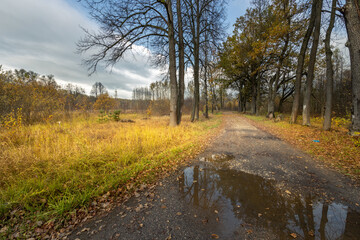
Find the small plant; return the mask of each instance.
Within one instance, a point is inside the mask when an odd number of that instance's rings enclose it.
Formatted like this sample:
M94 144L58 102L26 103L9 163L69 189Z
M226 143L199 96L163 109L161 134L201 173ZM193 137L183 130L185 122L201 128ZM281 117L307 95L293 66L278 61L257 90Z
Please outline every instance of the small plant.
M98 122L106 122L110 119L108 114L103 110L100 110L98 118Z
M113 120L117 122L120 121L120 115L121 111L119 110L117 110L113 112L112 115L111 114Z
M151 118L150 117L152 116L152 112L153 102L151 101L146 111L147 117Z
M110 120L113 120L117 122L120 121L120 115L121 111L119 110L114 111L113 113L104 111L105 110L100 110L100 112L98 120L100 122L106 122Z

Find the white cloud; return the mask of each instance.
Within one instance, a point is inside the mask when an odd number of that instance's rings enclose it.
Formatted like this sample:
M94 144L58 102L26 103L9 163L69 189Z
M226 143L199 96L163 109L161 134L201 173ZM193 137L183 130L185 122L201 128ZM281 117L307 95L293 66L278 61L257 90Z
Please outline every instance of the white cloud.
M160 71L151 67L146 58L151 54L149 50L140 46L136 46L132 54L127 54L124 59L115 65L111 72L103 70L101 70L89 77L85 67L81 65L81 56L76 54L76 43L84 34L80 26L91 29L95 29L96 24L92 23L80 10L79 6L73 6L74 3L70 4L63 0L2 0L0 11L0 64L12 68L31 70L45 75L52 74L62 82L71 82L83 86L86 90L90 89L92 84L97 81L102 82L112 93L114 89L118 89L118 97L131 98L131 91L133 87L148 85L152 82L161 79Z

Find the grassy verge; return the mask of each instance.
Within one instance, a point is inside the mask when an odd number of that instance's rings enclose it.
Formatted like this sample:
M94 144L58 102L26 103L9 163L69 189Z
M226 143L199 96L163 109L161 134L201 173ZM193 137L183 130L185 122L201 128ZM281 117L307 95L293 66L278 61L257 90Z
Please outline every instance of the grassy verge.
M212 130L220 125L222 116L214 116L209 120L190 123L188 116L184 116L181 125L174 128L168 127L168 117L153 117L147 120L139 116L121 116L134 119L136 123L110 122L99 123L95 117L85 120L78 119L71 122L37 125L0 132L0 235L9 236L15 232L20 233L20 237L25 236L29 229L33 230L40 225L53 225L55 221L71 217L75 210L87 205L96 198L110 191L114 191L121 195L125 186L142 182L150 182L156 178L157 173L175 166L180 162L198 153Z
M242 115L249 119L258 127L278 137L287 141L296 146L320 160L338 169L343 173L360 179L360 144L359 138L352 137L347 134L348 130L345 126L349 123L346 120L338 118L333 120L333 126L331 131L326 131L322 130L322 119L316 118L311 119L312 127L303 126L299 124L289 124L289 116L285 116L284 121L275 122L262 116Z

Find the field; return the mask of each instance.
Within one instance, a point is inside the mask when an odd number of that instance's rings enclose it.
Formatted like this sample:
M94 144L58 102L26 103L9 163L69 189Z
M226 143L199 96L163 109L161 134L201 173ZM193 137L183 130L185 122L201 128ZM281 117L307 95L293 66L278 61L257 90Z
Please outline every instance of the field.
M93 116L89 118L76 118L71 121L25 126L18 126L12 129L0 131L0 228L4 234L16 231L21 231L20 226L26 229L34 227L36 222L41 224L52 223L56 220L69 218L75 210L87 205L100 196L112 191L119 195L123 194L123 189L129 186L153 181L159 172L173 167L185 159L193 156L200 151L212 130L221 124L221 115L214 115L208 120L202 120L195 123L191 123L188 116L184 116L180 126L172 128L168 126L169 117L152 117L148 119L141 115L132 115L121 115L121 119L130 119L136 122L99 121L99 116Z
M356 178L360 178L360 138L348 135L348 128L350 121L343 118L332 118L332 131L326 131L322 130L322 118L312 118L310 127L299 124L289 124L290 116L285 114L283 121L275 122L262 116L243 115L250 119L257 126L287 141L318 159L326 164L331 166L337 169L343 173ZM297 122L302 123L301 116Z

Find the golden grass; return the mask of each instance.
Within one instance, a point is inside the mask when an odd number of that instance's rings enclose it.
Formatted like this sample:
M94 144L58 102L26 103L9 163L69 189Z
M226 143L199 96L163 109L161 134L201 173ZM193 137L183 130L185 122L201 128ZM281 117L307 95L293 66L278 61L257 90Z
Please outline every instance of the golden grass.
M318 159L338 169L342 172L348 175L359 178L360 176L360 139L355 137L351 137L348 133L349 120L338 118L334 118L332 122L332 127L331 131L326 131L322 130L322 118L312 118L310 127L299 124L289 124L290 117L286 115L284 121L276 122L269 120L262 116L243 115L252 120L255 125L285 140L298 147L304 151L314 156ZM301 118L297 122L302 123ZM312 140L319 140L319 142L315 142Z
M121 115L121 117L134 119L137 123L127 123L110 121L103 123L97 122L97 118L79 119L68 122L28 126L9 131L0 132L0 223L5 224L10 215L11 211L21 212L30 218L42 219L46 220L52 217L61 217L73 210L87 203L93 198L113 189L120 187L130 181L143 171L154 169L167 163L175 163L188 156L197 153L201 147L201 143L206 137L212 128L218 127L221 121L221 116L214 116L209 120L191 123L188 116L184 116L181 125L173 128L168 126L169 117L156 117L146 120L136 115Z

